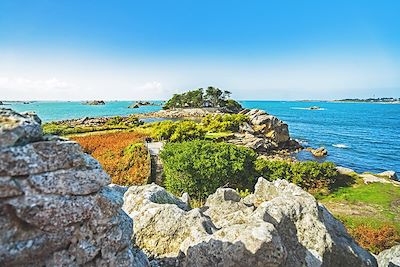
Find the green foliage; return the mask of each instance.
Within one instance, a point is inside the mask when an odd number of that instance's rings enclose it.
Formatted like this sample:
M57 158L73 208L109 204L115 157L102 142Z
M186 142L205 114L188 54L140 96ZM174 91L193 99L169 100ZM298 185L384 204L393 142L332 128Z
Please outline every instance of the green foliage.
M245 198L246 197L252 193L248 188L244 189L241 189L243 190L237 188L236 191L237 191L241 198Z
M255 181L254 164L257 156L255 152L247 148L237 146L225 143L216 143L209 141L196 140L182 143L170 143L165 146L160 155L164 165L165 185L167 189L173 193L178 194L186 192L192 197L199 199L203 199L220 187L225 185L241 189L253 187Z
M290 163L282 161L269 161L262 159L258 159L255 164L257 173L270 181L278 179L285 179L307 190L316 189L322 189L329 190L331 186L335 181L338 174L334 164L330 162L319 163L310 161Z
M97 131L114 130L130 129L131 128L142 124L136 116L123 117L119 116L115 116L110 118L103 124L99 126L88 126L83 124L81 125L74 125L73 123L65 122L52 122L46 123L42 126L44 134L63 135L69 135L83 133L93 132Z
M178 122L166 121L160 122L155 124L153 133L153 137L154 137L160 140L166 140L172 142L179 142L197 139L204 139L205 134L206 132L204 128L200 125L193 121L185 120L183 121L176 121Z
M240 114L222 114L212 115L210 114L203 118L201 122L202 124L208 132L224 132L231 131L236 132L239 130L239 126L241 125L249 119L246 115Z
M180 108L191 107L189 108L218 107L225 107L232 110L237 111L242 108L240 104L234 100L229 99L231 92L227 91L222 91L221 89L209 86L204 94L204 88L201 88L180 94L176 94L170 99L166 103L163 107L165 109Z

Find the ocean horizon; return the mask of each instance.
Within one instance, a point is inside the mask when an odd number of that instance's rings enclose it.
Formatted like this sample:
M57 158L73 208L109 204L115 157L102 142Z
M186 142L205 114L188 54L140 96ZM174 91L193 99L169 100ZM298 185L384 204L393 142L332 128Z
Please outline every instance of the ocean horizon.
M243 100L239 102L246 108L254 108L261 109L279 118L288 124L291 137L306 147L326 147L329 153L324 159L316 159L306 152L297 153L297 159L306 160L331 161L340 166L351 168L358 172L372 172L376 173L388 170L400 171L400 158L396 155L400 148L400 122L397 117L400 112L400 105L388 104L321 101L292 100L284 101ZM107 101L105 105L83 105L81 101L33 101L28 103L5 101L6 105L1 106L11 108L19 112L33 111L37 113L44 122L87 117L122 116L157 111L161 109L161 105L155 106L142 106L136 109L127 108L134 101ZM319 106L320 110L308 110L312 106ZM156 104L162 104L161 100L153 100Z

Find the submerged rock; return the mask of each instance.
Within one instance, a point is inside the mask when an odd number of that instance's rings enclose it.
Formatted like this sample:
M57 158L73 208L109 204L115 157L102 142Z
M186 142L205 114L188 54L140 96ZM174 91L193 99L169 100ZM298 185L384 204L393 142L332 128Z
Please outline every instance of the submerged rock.
M260 177L255 188L255 192L242 200L235 190L227 188L220 188L206 200L205 207L188 210L182 201L168 193L161 187L154 185L131 187L125 192L123 209L135 220L133 241L151 257L155 265L180 266L343 266L376 266L376 260L372 255L357 245L345 230L344 226L331 215L322 205L318 204L315 198L297 186L284 180L269 182Z
M132 220L122 209L122 195L107 186L111 179L101 168L98 162L90 156L83 153L79 145L73 142L42 136L40 120L32 115L19 114L11 110L0 109L0 226L0 266L150 266L147 257L140 251L131 247Z

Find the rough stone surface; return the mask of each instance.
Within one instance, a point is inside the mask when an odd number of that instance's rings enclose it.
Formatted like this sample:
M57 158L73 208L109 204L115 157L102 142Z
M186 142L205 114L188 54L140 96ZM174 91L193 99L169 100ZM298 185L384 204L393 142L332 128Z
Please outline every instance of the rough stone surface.
M30 142L40 140L42 136L42 129L40 123L41 123L40 119L36 116L30 113L20 114L10 109L4 108L0 108L0 148L8 147L18 145L23 145Z
M249 134L256 136L260 136L269 140L273 142L277 146L281 146L286 144L290 139L288 125L274 116L270 115L263 110L255 109L243 109L240 113L249 116L249 123L242 126L241 130Z
M378 266L381 267L399 267L400 265L400 244L389 249L383 251L377 256Z
M125 192L123 209L135 220L133 239L138 247L142 248L152 260L152 265L159 266L300 266L376 266L376 260L372 255L358 246L345 230L344 226L331 215L323 206L318 204L315 198L297 186L284 180L269 182L260 177L253 193L242 200L235 190L227 188L220 188L208 198L204 206L199 209L186 210L180 200L169 194L163 188L153 185L131 187Z
M33 115L21 115L9 110L0 110L0 117L0 196L0 266L150 266L147 257L139 250L132 247L131 240L133 225L132 220L121 208L123 203L122 194L107 186L111 179L101 168L96 160L82 152L80 146L76 143L48 136L42 138L41 133L40 119Z

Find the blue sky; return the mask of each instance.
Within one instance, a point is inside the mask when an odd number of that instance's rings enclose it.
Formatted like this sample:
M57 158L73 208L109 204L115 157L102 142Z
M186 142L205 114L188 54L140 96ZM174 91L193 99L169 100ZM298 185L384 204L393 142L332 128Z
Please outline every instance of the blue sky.
M400 96L400 1L217 1L115 1L39 0L33 1L1 0L0 8L0 98L9 99L79 99L165 99L173 93L199 87L213 85L232 91L238 99L329 99L347 97Z

